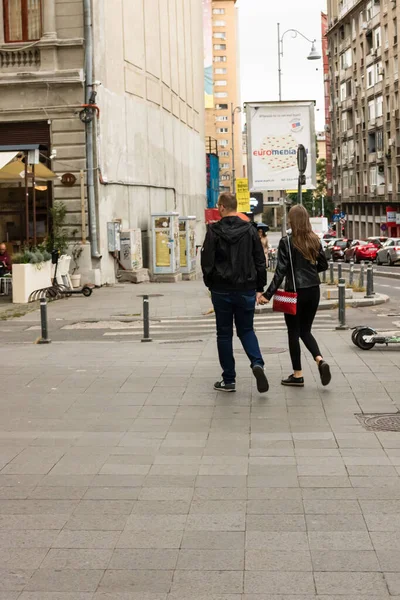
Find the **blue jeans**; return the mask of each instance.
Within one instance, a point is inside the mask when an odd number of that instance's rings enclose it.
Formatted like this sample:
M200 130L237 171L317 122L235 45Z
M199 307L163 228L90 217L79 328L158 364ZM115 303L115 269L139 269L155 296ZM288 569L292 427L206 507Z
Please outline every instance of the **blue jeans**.
M256 292L220 292L212 291L212 300L216 316L217 334L217 344L220 363L223 370L222 376L225 384L234 383L236 379L235 362L233 352L233 323L235 322L237 334L248 357L253 368L256 365L265 366L261 353L257 337L254 331L254 318L256 299Z

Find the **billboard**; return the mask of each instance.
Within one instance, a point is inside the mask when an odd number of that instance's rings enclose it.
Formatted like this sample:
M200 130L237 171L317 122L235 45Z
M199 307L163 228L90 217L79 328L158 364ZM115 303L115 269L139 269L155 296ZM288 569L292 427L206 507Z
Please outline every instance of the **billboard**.
M213 85L213 55L212 32L212 0L202 0L203 8L203 23L204 45L204 76L205 98L205 108L214 108Z
M306 189L316 189L316 145L314 115L314 101L294 101L292 102L274 102L248 103L246 107L247 115L248 159L249 186L251 191L267 191L293 189L297 187L298 178L297 157L297 149L299 144L303 144L306 149L308 157L306 176Z

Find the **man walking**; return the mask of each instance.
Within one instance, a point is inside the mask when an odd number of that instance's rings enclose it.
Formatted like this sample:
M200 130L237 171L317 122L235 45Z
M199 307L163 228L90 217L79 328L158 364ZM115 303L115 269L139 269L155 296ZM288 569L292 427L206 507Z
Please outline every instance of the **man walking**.
M210 289L216 317L218 350L220 363L223 370L222 381L216 382L213 389L226 392L235 392L236 373L233 352L233 322L235 322L237 334L250 361L252 370L257 382L257 388L260 393L268 392L269 386L264 370L264 363L257 338L254 331L254 316L256 303L261 298L266 282L266 261L264 251L257 230L251 223L243 221L237 214L237 200L233 194L224 193L219 197L218 208L222 220L209 227L202 250L202 267L205 285Z

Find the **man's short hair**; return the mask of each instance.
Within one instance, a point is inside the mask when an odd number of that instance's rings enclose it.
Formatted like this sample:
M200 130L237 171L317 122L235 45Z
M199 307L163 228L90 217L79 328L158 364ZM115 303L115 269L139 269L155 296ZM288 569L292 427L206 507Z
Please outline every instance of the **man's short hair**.
M234 194L230 193L222 193L219 197L218 203L224 206L227 211L232 212L236 212L237 210L237 200Z

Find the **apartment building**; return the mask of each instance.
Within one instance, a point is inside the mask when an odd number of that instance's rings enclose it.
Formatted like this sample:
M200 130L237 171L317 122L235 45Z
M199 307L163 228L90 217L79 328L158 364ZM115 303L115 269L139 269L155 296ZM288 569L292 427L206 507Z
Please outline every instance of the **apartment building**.
M243 173L241 122L240 112L241 108L239 63L238 10L236 6L236 0L212 0L213 71L214 101L214 107L206 109L206 135L217 140L220 165L220 190L233 190L234 183L232 179L241 177Z
M400 142L399 93L398 22L400 15L400 3L395 0L328 0L328 40L330 97L333 180L333 199L347 215L347 236L360 237L380 234L399 235L396 219L400 224Z
M67 208L67 230L87 239L79 264L84 280L101 283L114 282L117 263L108 246L107 223L117 221L122 229L141 228L146 261L151 213L165 211L197 216L197 236L200 241L204 236L205 176L202 4L201 0L15 0L0 0L0 152L39 149L41 161L61 178L36 187L37 221L35 231L39 242L49 233L49 209L55 200L62 200ZM14 249L32 241L31 236L33 191L31 186L28 191L28 214L24 207L24 188L20 183L0 183L0 241L7 239ZM80 177L82 170L84 174L83 199Z

